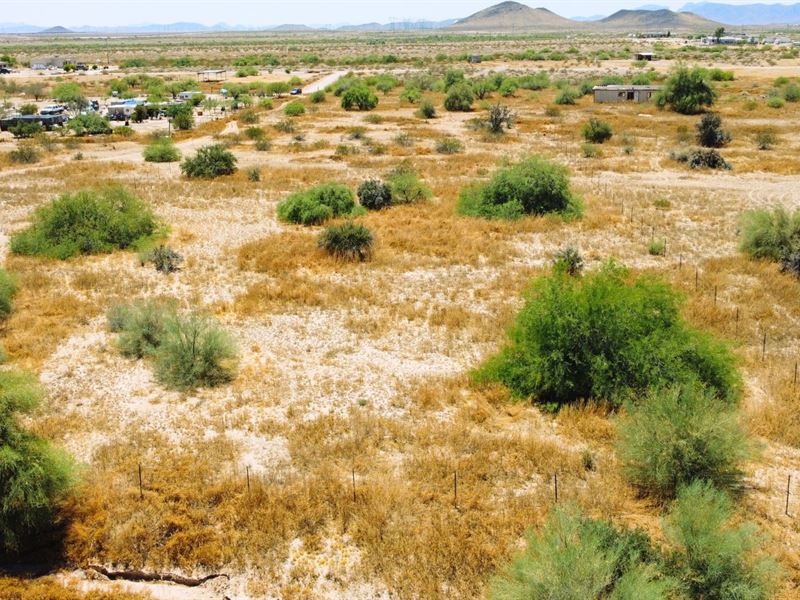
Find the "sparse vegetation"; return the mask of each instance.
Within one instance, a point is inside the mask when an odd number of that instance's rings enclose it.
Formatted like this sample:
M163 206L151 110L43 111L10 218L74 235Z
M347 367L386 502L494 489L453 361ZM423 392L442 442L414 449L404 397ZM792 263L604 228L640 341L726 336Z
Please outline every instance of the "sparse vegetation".
M587 142L601 144L611 139L613 132L610 124L597 118L591 118L582 130L582 135Z
M0 323L9 316L12 310L12 299L17 290L17 284L16 279L5 270L0 267Z
M705 114L697 125L697 141L699 145L708 148L720 148L728 144L731 139L731 134L727 131L723 130L721 117L718 114L712 113Z
M316 186L305 191L294 193L278 205L277 213L280 220L292 223L306 225L319 225L332 218L352 214L356 207L353 193L349 188L335 183L328 183Z
M190 178L200 178L209 179L226 175L230 175L236 171L236 164L237 160L235 156L221 144L215 144L200 148L194 156L186 158L181 165L181 169L184 175Z
M676 112L683 114L696 114L713 105L717 98L717 93L706 80L708 74L705 70L698 68L689 69L685 66L679 66L665 82L663 89L656 96L656 104L662 108L667 107Z
M318 243L319 247L338 260L362 262L368 260L372 254L374 243L374 237L370 230L365 226L349 221L343 224L327 227L321 235Z
M177 162L180 158L180 152L170 138L166 137L158 137L145 147L143 154L144 160L148 162L155 162L159 163L168 162Z
M363 207L369 210L379 210L390 206L392 202L392 192L389 186L380 180L374 179L361 182L357 191L359 202Z

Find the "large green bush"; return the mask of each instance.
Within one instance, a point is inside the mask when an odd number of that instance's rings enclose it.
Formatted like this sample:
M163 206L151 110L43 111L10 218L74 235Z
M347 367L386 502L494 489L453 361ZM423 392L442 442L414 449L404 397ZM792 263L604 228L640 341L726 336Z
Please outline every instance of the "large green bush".
M392 201L393 204L409 204L423 201L429 199L432 195L432 191L419 177L415 169L410 164L404 163L394 168L387 176L387 182L391 191Z
M665 600L677 587L676 582L661 572L659 556L644 533L619 529L604 521L585 518L572 506L554 508L541 532L528 532L526 549L515 556L510 564L491 581L489 597L493 600L543 600L547 599L580 600Z
M53 523L56 506L69 490L73 482L73 466L68 457L52 447L43 439L25 430L20 423L20 416L32 412L41 401L42 394L34 378L26 374L10 371L0 371L0 551L13 552Z
M713 105L717 97L717 93L706 79L709 75L704 69L698 68L689 69L685 66L679 66L665 82L663 89L656 94L656 104L662 108L669 106L673 111L683 114L696 114Z
M357 261L362 262L371 258L374 245L374 237L370 230L365 226L348 221L342 224L327 227L320 237L318 243L320 248L335 258L346 261Z
M280 220L292 223L306 225L318 225L334 217L347 215L352 213L356 207L354 196L351 190L345 186L333 183L325 183L301 192L296 192L277 205L277 215Z
M97 113L91 112L78 115L69 120L66 127L72 130L76 136L109 134L113 131L108 119Z
M180 160L180 152L170 138L164 137L159 137L145 147L143 154L144 160L148 162L155 162L159 163L168 162L175 162Z
M596 118L591 118L582 129L582 136L589 142L602 144L603 143L611 138L613 134L611 124Z
M194 156L185 159L181 165L182 172L189 178L203 178L208 179L233 174L236 170L236 164L237 160L235 156L221 144L214 144L200 148Z
M703 116L696 126L697 132L697 141L699 145L708 148L721 148L730 142L731 138L731 134L722 128L722 119L718 114L712 113L708 113Z
M169 387L177 389L187 389L200 386L213 387L230 381L235 377L237 353L236 345L233 339L215 320L199 314L181 315L172 313L166 317L160 339L160 343L154 353L156 375L159 381Z
M743 479L742 463L750 457L752 449L732 407L698 386L687 385L663 389L652 389L619 424L618 454L627 480L644 493L662 500L674 498L680 488L696 480L711 481L718 489L735 490L739 488Z
M463 190L460 197L458 209L461 214L489 218L518 218L527 215L540 215L548 213L557 213L567 216L579 216L582 210L580 200L570 191L568 175L566 169L560 165L539 157L531 157L517 164L498 170L488 183Z
M17 290L17 286L15 278L2 268L0 268L0 321L2 321L8 317L12 310L12 299Z
M474 93L469 83L461 82L450 87L444 101L444 107L447 111L456 112L467 112L472 110L472 105L474 101Z
M348 89L341 94L341 106L346 110L355 110L366 111L374 109L378 103L378 97L371 89L364 84L359 83Z
M763 209L750 211L743 214L740 220L740 248L752 258L782 261L794 254L800 253L800 211L788 212L781 207L770 210Z
M109 252L115 249L124 249L140 244L157 233L158 225L155 215L147 205L122 187L115 186L94 190L86 190L65 194L34 212L31 226L11 237L11 250L15 253L25 255L36 255L64 259L80 254L92 254Z
M689 327L680 317L681 297L667 284L649 277L631 278L626 270L611 262L599 271L580 277L572 277L560 272L541 278L535 282L510 334L509 345L477 372L478 380L498 381L507 385L515 396L551 403L568 403L583 399L603 399L619 405L631 392L642 393L652 387L667 386L677 383L699 383L707 386L714 395L730 403L738 399L740 385L732 354L726 345Z
M775 562L760 552L763 539L752 523L735 524L732 506L729 497L705 482L696 482L681 490L664 527L667 539L675 553L672 559L673 567L682 584L683 589L689 598L707 600L766 600L772 596L779 571Z

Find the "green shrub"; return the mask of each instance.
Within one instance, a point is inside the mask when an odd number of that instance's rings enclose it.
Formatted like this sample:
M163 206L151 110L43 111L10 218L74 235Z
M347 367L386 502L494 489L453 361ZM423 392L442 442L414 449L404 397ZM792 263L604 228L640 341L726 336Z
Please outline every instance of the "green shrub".
M80 254L92 254L110 252L116 249L123 249L140 244L157 233L158 224L152 210L143 202L121 187L109 187L98 190L86 190L64 194L57 199L35 210L31 226L11 237L11 249L15 254L44 256L64 259Z
M790 102L796 102L800 101L800 85L793 83L785 88L783 92L783 97L785 101Z
M246 170L248 180L252 182L259 182L261 179L261 171L259 167L251 167Z
M642 492L661 500L674 498L680 488L696 480L707 481L724 490L739 490L743 478L742 463L752 455L752 449L732 407L699 386L688 386L649 390L645 396L618 425L619 438L617 451L626 479Z
M20 415L30 414L41 403L42 393L33 376L17 372L4 370L0 374L0 551L14 552L27 545L28 541L36 542L39 533L53 524L57 506L70 490L74 481L74 468L70 459L64 454L50 446L48 442L24 429L20 423Z
M431 119L436 117L436 111L434 103L430 99L422 99L416 112L417 116L424 119Z
M603 399L617 405L632 393L642 393L651 387L698 382L707 386L717 396L731 403L738 398L740 384L733 357L726 345L690 328L679 316L680 296L665 283L649 277L631 278L626 270L610 262L602 270L579 278L566 276L557 272L535 282L511 331L508 345L475 374L480 381L498 381L507 385L516 397L533 398L541 402L562 404L587 399Z
M332 256L340 260L362 262L368 260L372 255L374 243L374 237L370 230L365 226L348 221L344 224L327 227L318 240L319 247Z
M553 508L541 532L527 532L527 548L519 554L491 581L489 599L494 600L516 600L543 599L586 600L605 598L613 600L665 600L676 587L676 581L663 575L660 569L660 558L644 532L621 530L604 521L585 518L572 506Z
M173 127L179 130L190 130L194 125L194 114L193 107L189 104L181 104L170 107L167 111L172 123Z
M669 106L673 111L683 114L696 114L713 105L717 97L716 92L706 80L707 72L699 68L689 69L684 66L679 66L665 82L663 89L656 95L656 104L662 108Z
M341 105L344 110L356 110L365 111L374 109L378 103L378 96L369 88L363 84L357 84L343 92L341 96Z
M9 130L15 138L31 138L44 132L44 127L39 123L35 122L31 123L19 122L18 124L9 128Z
M183 260L182 256L172 248L163 244L159 245L143 253L140 257L142 264L152 263L157 271L166 274L172 273L178 271Z
M564 273L571 276L577 276L581 275L584 267L584 260L578 249L573 246L568 246L556 252L553 266L555 272Z
M579 91L574 88L570 87L565 87L559 91L554 100L555 104L560 105L572 105L576 104L576 99L580 96Z
M585 143L581 145L581 152L583 157L592 159L601 157L602 153L600 149L595 145L590 143Z
M768 98L767 103L767 107L775 109L780 109L784 108L785 104L785 100L779 96Z
M664 527L667 539L675 549L674 568L689 598L724 600L738 598L753 600L765 600L772 598L779 569L773 560L760 552L763 541L755 525L748 523L734 524L731 502L727 495L704 482L694 482L679 492L678 498L666 520Z
M666 242L663 240L652 240L648 245L648 253L652 256L664 256L666 253Z
M194 157L186 158L181 165L182 172L189 178L213 178L234 173L236 169L237 158L221 144L213 144L199 149Z
M293 133L296 131L296 127L293 121L287 119L274 123L274 128L278 131L282 133Z
M472 110L472 104L475 98L472 88L468 83L464 82L456 84L449 88L444 101L444 107L447 111L456 112L467 112Z
M117 341L117 347L123 355L132 358L140 358L152 356L161 343L167 318L175 311L174 303L150 300L137 302L127 305L118 305L112 306L107 315L109 330L119 334Z
M773 129L764 129L757 132L754 139L757 148L763 151L770 150L777 142L777 137Z
M294 117L303 115L306 111L305 106L302 102L298 101L292 101L285 105L283 111L286 116L290 117Z
M237 119L240 123L247 125L253 125L258 123L260 118L258 113L255 110L249 109L240 112Z
M351 214L355 208L354 196L351 190L345 186L333 183L325 183L301 192L296 192L278 204L277 215L280 220L292 223L306 225L318 225L334 217Z
M319 104L325 102L326 98L326 94L325 94L324 90L318 90L314 92L309 96L311 102L315 104Z
M730 142L731 136L729 132L723 130L721 117L718 114L712 113L705 114L697 125L697 142L702 146L708 148L721 148Z
M498 170L489 182L477 187L463 190L459 202L458 210L461 214L489 218L518 218L527 214L541 215L548 213L559 213L565 215L576 215L580 213L580 202L569 189L569 181L566 169L559 165L539 157L531 157L517 164Z
M265 137L265 132L263 128L259 127L249 127L245 129L244 134L248 139L257 141Z
M398 204L409 204L423 201L431 198L432 192L428 186L420 180L418 175L414 169L408 165L401 164L390 172L387 177L387 182L391 190L392 198L392 202Z
M705 168L723 170L727 170L732 169L730 165L720 154L716 149L698 149L684 152L673 155L674 159L678 162L686 164L692 169Z
M255 149L260 152L269 151L272 147L272 142L268 139L264 138L256 141L255 145Z
M213 387L230 381L235 377L237 353L236 345L230 335L213 319L197 314L183 315L169 314L165 320L159 344L154 353L156 378L163 384L173 389L188 389L196 387Z
M392 192L389 186L381 181L376 179L363 181L356 190L360 205L369 210L379 210L390 206L392 202Z
M66 127L72 130L76 136L109 134L113 131L107 118L97 113L92 112L90 113L77 115L68 121Z
M589 142L602 144L612 138L613 132L610 124L596 118L590 118L589 122L582 127L582 136Z
M146 146L143 152L144 161L157 163L174 162L180 160L180 152L169 137L159 137Z
M34 146L30 145L30 143L25 143L19 145L8 153L9 160L14 163L23 164L32 164L37 162L41 159L39 153Z
M444 138L436 141L435 146L436 152L442 154L457 154L463 152L464 146L462 142L456 138Z
M512 129L515 119L515 114L507 105L495 104L489 108L485 121L485 125L489 132L496 135L502 134L505 129Z
M0 267L0 322L6 319L10 314L13 308L12 299L17 290L17 286L16 279L3 269Z
M740 220L740 249L752 258L759 259L768 259L776 262L785 260L789 257L800 252L800 210L790 213L781 207L770 210L763 209L750 211L743 214Z
M135 136L135 131L131 127L123 125L113 128L112 134L125 138L129 138Z

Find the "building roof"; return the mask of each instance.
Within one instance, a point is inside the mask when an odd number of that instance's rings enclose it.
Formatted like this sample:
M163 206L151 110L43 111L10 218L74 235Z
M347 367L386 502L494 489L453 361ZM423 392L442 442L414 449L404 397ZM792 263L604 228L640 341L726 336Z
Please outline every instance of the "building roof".
M661 86L653 85L607 85L603 86L597 86L593 87L593 91L603 90L612 91L656 91L662 88Z

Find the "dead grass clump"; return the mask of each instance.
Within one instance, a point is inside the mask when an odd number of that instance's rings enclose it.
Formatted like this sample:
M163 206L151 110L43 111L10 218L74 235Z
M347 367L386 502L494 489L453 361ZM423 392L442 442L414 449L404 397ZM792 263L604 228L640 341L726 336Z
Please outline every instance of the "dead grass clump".
M5 577L0 579L0 597L10 600L146 600L152 597L148 594L142 594L124 591L118 586L108 591L99 591L95 590L82 592L68 586L51 577L37 579L33 581L13 578Z

